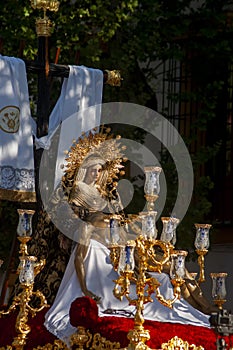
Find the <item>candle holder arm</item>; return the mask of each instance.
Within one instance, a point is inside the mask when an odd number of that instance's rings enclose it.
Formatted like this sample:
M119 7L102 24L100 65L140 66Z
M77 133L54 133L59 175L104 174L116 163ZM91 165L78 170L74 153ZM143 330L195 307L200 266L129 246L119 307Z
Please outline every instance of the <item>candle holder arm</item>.
M32 293L35 297L40 299L40 303L38 307L34 307L27 303L27 306L33 317L37 314L35 313L42 311L45 307L49 307L49 306L45 297L41 291L37 290L38 291L32 292Z
M174 297L171 299L165 299L163 295L160 292L158 284L157 286L156 284L154 290L156 298L162 305L163 305L169 308L172 308L174 303L178 300L180 299L181 293L181 286L184 282L184 280L182 279L172 279L171 282L172 283L174 287L174 292L173 290Z
M132 300L129 298L130 286L130 281L136 283L137 279L133 276L134 272L132 271L121 271L121 273L118 279L114 280L115 286L113 290L113 293L116 298L121 301L122 300L124 296L129 300Z
M13 311L14 311L19 304L20 304L20 300L22 299L22 291L21 293L13 298L13 302L12 303L8 309L7 311L1 310L0 313L0 319L2 315L8 315Z
M41 271L44 267L46 263L46 261L47 260L43 259L38 262L34 264L34 276L37 276Z

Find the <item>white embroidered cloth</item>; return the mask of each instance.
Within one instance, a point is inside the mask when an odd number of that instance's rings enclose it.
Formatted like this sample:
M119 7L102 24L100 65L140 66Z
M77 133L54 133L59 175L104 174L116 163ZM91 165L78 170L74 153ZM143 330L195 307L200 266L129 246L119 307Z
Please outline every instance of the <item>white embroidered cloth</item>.
M34 168L33 141L32 132L32 121L29 102L29 98L25 64L21 59L0 55L0 199L19 201L36 201L35 189Z

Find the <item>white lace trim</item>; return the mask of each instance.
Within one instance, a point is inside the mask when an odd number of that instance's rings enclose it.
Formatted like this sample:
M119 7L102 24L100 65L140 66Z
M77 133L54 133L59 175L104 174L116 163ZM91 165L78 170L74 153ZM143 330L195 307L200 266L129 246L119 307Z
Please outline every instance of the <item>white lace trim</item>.
M16 168L11 167L13 166L0 166L0 188L9 190L26 191L35 191L35 178L34 169Z

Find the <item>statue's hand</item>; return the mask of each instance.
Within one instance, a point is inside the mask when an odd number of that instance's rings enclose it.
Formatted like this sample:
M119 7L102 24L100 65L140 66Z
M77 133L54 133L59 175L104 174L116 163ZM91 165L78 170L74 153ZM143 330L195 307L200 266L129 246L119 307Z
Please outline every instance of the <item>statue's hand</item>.
M86 291L83 291L84 295L89 297L95 301L96 301L97 304L100 303L101 299L102 298L96 295L92 292L88 290L84 290Z

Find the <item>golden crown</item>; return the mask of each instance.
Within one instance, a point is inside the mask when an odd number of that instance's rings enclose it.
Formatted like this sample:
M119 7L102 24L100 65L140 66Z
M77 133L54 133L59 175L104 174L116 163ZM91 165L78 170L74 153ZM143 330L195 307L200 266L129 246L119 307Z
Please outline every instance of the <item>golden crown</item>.
M112 134L110 128L108 127L101 126L99 133L96 128L90 131L88 134L84 133L79 137L77 141L75 140L69 151L67 151L66 163L64 176L62 178L62 183L63 187L69 196L70 191L72 188L78 172L83 167L87 167L89 157L103 160L102 164L102 172L105 176L100 176L100 180L98 182L100 192L106 196L110 196L116 188L119 177L125 174L124 170L122 170L124 167L123 162L127 161L123 152L127 148L120 143L121 136Z

